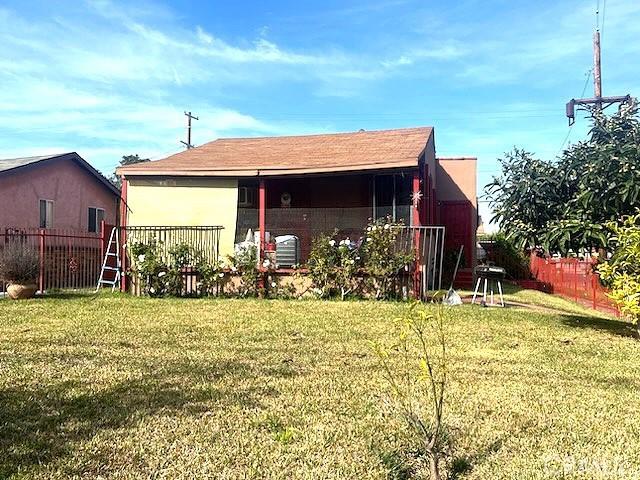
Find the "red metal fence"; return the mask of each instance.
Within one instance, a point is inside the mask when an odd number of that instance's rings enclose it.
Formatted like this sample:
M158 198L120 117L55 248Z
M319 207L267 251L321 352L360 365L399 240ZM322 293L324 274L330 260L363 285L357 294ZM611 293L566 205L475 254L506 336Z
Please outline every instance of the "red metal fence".
M543 284L542 288L545 292L556 294L602 312L619 315L619 312L615 304L607 295L607 289L602 286L599 275L595 270L596 261L584 260L579 260L575 258L545 258L535 255L531 255L531 272L535 279Z
M0 231L0 249L10 242L20 242L31 247L38 253L40 260L40 273L37 281L39 292L56 289L76 289L95 288L99 276L103 254L104 240L102 233L95 234L69 230L29 228L25 229L5 228ZM0 281L0 292L4 292L6 285Z

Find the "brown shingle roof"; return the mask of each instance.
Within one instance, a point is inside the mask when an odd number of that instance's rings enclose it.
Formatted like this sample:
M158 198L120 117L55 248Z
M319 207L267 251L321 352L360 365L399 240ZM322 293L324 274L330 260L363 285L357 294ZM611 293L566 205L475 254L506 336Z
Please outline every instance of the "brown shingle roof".
M418 128L300 136L220 139L160 160L118 168L118 174L129 175L247 176L284 175L291 174L365 170L416 166L433 130L430 126Z

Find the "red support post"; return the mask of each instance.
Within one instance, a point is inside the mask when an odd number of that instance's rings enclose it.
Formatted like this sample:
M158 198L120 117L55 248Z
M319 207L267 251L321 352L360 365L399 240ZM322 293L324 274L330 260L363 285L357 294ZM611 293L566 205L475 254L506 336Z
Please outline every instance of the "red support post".
M46 240L45 242L46 234L46 229L39 229L39 255L40 267L38 287L41 294L45 293L44 292L45 282L45 256Z
M421 203L420 193L421 195L420 187L420 183L419 172L415 171L413 176L412 189L412 226L420 226L420 208Z
M265 257L266 229L266 189L265 180L261 178L259 181L258 202L259 215L259 257L258 261L259 263L258 267L261 273L258 279L258 287L259 291L263 291L265 284L265 275L263 271L263 264Z
M120 202L120 226L116 225L116 228L120 228L121 235L120 236L120 245L122 246L126 245L126 236L127 214L128 208L127 201L128 181L124 175L122 177L122 182ZM127 255L128 253L124 248L120 248L121 256L121 265L122 273L120 281L121 291L126 293L128 285L126 272L127 266Z
M419 171L415 171L413 176L412 187L412 204L411 215L412 219L411 226L416 227L414 230L414 245L416 258L414 268L414 276L413 280L414 288L414 294L417 299L420 299L420 283L421 273L419 269L420 264L419 260L420 248L420 228L416 228L420 226L420 216L419 212L420 202L420 182Z
M260 179L259 184L258 206L259 210L259 238L260 242L259 257L260 266L264 259L265 244L266 234L266 188L264 179Z
M104 220L102 220L100 224L100 235L101 255L101 259L103 259L106 253L106 249L107 245L106 244L107 240L106 235L106 224Z

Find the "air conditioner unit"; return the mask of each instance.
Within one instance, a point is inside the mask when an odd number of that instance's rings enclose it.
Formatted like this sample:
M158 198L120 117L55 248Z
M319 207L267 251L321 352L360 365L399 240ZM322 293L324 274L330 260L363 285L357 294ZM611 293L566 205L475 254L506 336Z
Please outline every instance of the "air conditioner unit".
M293 235L284 235L275 237L276 249L276 262L279 267L292 267L300 264L301 258L300 241L298 237Z

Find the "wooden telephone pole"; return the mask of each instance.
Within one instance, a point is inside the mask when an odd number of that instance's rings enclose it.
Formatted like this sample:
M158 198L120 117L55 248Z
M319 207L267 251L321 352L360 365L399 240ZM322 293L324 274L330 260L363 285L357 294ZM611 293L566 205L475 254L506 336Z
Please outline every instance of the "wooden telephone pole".
M601 69L601 55L600 32L599 28L596 28L593 39L594 57L594 98L572 99L566 104L566 115L569 120L569 127L575 123L575 105L596 105L597 109L601 110L615 103L623 103L630 100L630 95L622 96L602 97Z
M182 144L186 146L187 150L193 148L191 141L192 119L199 120L199 118L195 116L193 116L191 112L186 112L185 110L184 114L187 118L188 119L187 124L187 142L181 141Z

